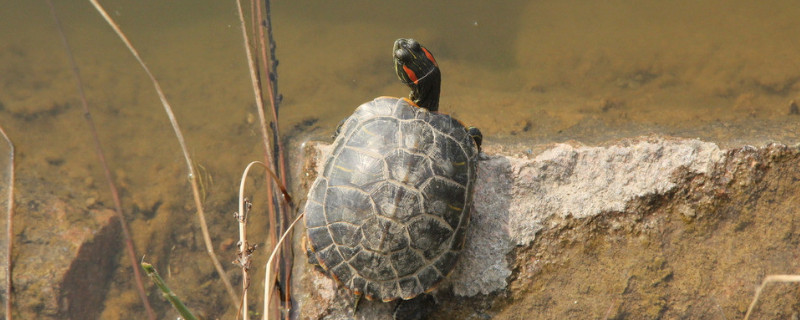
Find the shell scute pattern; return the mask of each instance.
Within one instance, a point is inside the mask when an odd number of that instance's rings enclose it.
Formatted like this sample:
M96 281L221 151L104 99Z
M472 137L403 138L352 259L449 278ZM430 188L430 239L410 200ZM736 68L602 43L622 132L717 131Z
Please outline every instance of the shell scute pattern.
M342 133L346 133L350 135L346 145L357 150L367 151L382 156L396 148L398 136L394 134L390 135L386 132L398 132L398 120L390 118L374 118L362 122L362 124L357 126L355 125L351 126L346 122ZM347 128L355 128L358 130L354 132L343 132ZM334 146L335 149L340 146Z
M355 293L382 300L409 299L430 290L450 273L463 246L464 235L468 224L471 196L477 165L477 148L462 124L448 116L430 112L412 105L407 99L380 97L359 107L342 126L323 171L312 186L305 209L308 237L312 250L320 264L339 281Z
M328 188L326 196L326 200L323 206L325 213L325 217L328 224L342 222L354 224L359 224L363 220L370 218L373 211L372 202L369 196L357 189L350 187L345 187L333 186Z
M402 122L400 130L402 137L402 147L414 153L424 154L428 154L434 146L434 132L430 125L421 120L415 120L417 121Z
M452 229L456 229L461 220L458 214L464 210L465 203L457 196L466 192L463 186L441 178L434 178L422 189L427 196L424 203L424 211L432 213L443 219Z
M431 170L427 165L427 160L425 154L415 154L403 149L398 149L384 157L391 178L404 184L418 187L425 182L431 177Z
M376 203L377 211L376 213L391 220L396 220L403 223L414 217L421 215L423 212L422 202L420 193L414 190L395 183L383 183L382 186L372 193L372 197Z
M366 187L367 185L383 178L384 170L384 162L380 156L362 152L357 149L345 146L341 151L330 169L330 174L328 178L330 186L344 186L353 185L360 188Z

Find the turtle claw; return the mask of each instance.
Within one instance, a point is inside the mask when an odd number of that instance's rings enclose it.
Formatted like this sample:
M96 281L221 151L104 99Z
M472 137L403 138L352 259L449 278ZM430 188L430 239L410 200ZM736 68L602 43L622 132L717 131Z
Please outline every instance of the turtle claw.
M363 296L362 294L356 294L355 297L355 299L353 307L353 314L354 316L357 312L359 303Z

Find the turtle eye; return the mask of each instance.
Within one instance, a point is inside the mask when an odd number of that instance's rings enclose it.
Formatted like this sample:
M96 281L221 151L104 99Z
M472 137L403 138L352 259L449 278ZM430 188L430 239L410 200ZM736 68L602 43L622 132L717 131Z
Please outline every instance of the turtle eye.
M409 47L414 51L418 51L420 48L420 43L413 39L409 39L409 43L408 41Z
M395 56L398 60L406 62L410 60L412 58L410 52L407 50L401 49L399 49L394 52Z

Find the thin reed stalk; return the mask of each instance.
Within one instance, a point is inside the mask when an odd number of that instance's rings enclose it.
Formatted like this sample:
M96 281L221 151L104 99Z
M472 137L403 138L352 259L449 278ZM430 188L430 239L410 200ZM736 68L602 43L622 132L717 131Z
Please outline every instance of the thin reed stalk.
M248 303L247 295L250 284L250 278L249 271L251 264L251 255L252 251L247 240L247 223L249 216L251 203L244 197L244 192L248 175L251 168L257 164L264 166L268 170L267 164L257 161L253 161L247 165L242 175L239 190L239 208L237 212L237 217L239 228L239 248L237 264L242 268L242 302L239 308L238 314L242 314L242 319L249 320Z
M286 178L285 159L283 155L283 149L278 130L278 115L275 79L276 75L271 72L277 65L277 60L267 60L265 46L264 30L260 27L261 23L261 6L251 1L251 6L254 30L258 29L262 59L265 66L267 78L267 90L269 94L273 120L273 135L274 149L270 142L266 117L264 110L264 97L262 89L263 83L259 75L257 63L251 51L252 46L248 36L241 1L237 0L237 7L242 33L243 43L247 59L252 86L261 128L260 130L265 151L265 157L268 170L275 172L276 162L279 169L279 181L275 181L275 185L286 186ZM274 201L275 190L272 183L267 181L267 191L271 205L268 209L269 221L272 230L269 234L269 243L275 243L276 235L284 232L284 226L290 217L286 214L290 211L281 201ZM291 263L288 250L281 250L285 253L283 257L286 264L283 269L285 293L288 298L289 290L288 285L289 273L291 269ZM273 282L268 276L265 280L265 295ZM269 302L270 296L264 296L265 311ZM272 51L274 59L274 42L270 41ZM267 275L271 275L270 270L266 270ZM269 31L269 23L267 19L266 24ZM277 153L273 156L273 149ZM268 61L272 61L271 65Z
M299 214L291 224L287 228L279 240L276 244L268 260L266 269L268 277L272 276L270 273L272 269L272 264L274 259L276 255L280 250L285 240L292 232L291 232L296 224L304 216L304 212ZM265 320L269 320L270 311L268 307L269 305L265 303L264 318ZM267 296L271 296L273 286L269 285L266 288Z
M8 188L7 211L7 242L6 249L7 255L5 263L6 274L5 289L6 287L5 308L5 319L12 320L13 302L13 262L12 258L14 238L13 227L13 219L15 206L14 199L15 165L15 150L14 145L0 125L0 132L9 147L9 160L7 188Z
M800 275L768 275L758 287L756 291L753 299L747 310L744 320L748 320L758 301L761 294L762 290L768 283L777 282L800 282Z
M279 179L266 163L258 161L253 161L247 165L242 174L239 191L239 205L237 215L239 225L240 243L238 264L242 267L243 279L243 301L239 309L238 314L243 314L243 320L249 319L248 306L246 296L250 283L249 270L251 263L251 256L253 249L248 245L246 228L250 210L250 202L245 198L244 194L247 178L251 169L255 165L259 165L263 167L268 175L266 179L270 179L277 184L282 194L283 203L287 203L290 207L294 207L292 199L285 187L281 184ZM276 249L273 249L272 256L274 255ZM276 243L275 248L280 246Z
M269 205L267 209L269 226L267 234L267 243L273 245L277 242L281 227L279 223L278 213L282 207L275 202L275 193L271 183L267 180L266 185L266 192ZM263 46L263 33L262 28L256 27L261 24L261 2L257 0L250 0L252 34L257 44ZM268 154L269 142L264 134L263 128L266 128L266 120L261 108L259 108L259 123L262 129L262 140L265 150L264 157L266 161L273 169L275 165L274 156L271 160ZM263 88L262 74L259 65L259 59L253 59L253 63L255 67L253 71L257 74L258 83L259 88ZM268 279L265 274L264 286L265 284L265 294L266 296L266 285L274 285L273 279ZM267 306L272 297L265 297L263 302L265 306L263 310L267 310ZM264 103L263 89L259 97L262 106ZM268 87L268 92L273 96L273 87ZM267 61L262 56L261 61ZM246 37L244 42L248 43ZM271 104L273 99L270 99Z
M262 96L262 92L257 71L256 63L252 55L250 41L247 32L247 28L244 20L244 16L242 8L241 1L237 0L236 2L240 24L240 28L242 32L243 42L245 52L249 70L249 74L259 117L261 124L261 132L262 139L265 149L266 156L269 160L273 158L272 149L270 146L270 140L268 135L264 111L264 106ZM272 161L268 161L267 163L272 163Z
M279 169L279 175L281 178L281 182L285 187L287 184L286 165L282 140L280 138L278 119L278 106L277 73L275 70L278 64L275 54L276 45L273 37L271 23L271 13L269 0L265 0L267 17L264 21L264 26L257 28L259 36L259 49L260 57L263 62L267 79L267 83L272 116L274 120L272 128L273 130L273 138L275 142L275 149L277 149L277 161ZM256 9L255 16L258 21L262 21L260 1L253 1L257 4ZM268 41L271 54L267 55L266 45ZM265 30L268 32L265 36Z
M94 144L95 152L102 166L107 183L113 199L116 214L122 229L124 241L126 245L126 252L135 276L135 282L140 299L145 309L149 319L156 320L156 315L151 306L147 297L143 282L143 278L139 269L137 260L137 256L128 225L124 216L118 191L111 175L110 171L99 137L96 126L91 115L85 93L82 79L70 45L63 31L62 25L51 0L47 0L53 18L63 45L64 45L76 82L77 89L79 93L83 109L83 115L89 127Z
M236 2L238 15L242 34L244 48L248 65L249 74L253 91L259 118L262 122L261 129L262 140L265 146L267 163L272 163L268 160L273 158L267 134L266 129L263 123L264 115L262 94L256 66L251 52L251 48L243 13L241 1L237 0ZM272 204L274 199L272 189L272 183L267 180L267 186L269 205L268 209L270 218L270 225L274 225L274 210L272 210ZM245 298L243 304L246 320L247 318L247 301ZM245 252L241 248L245 248L246 243L242 243L240 249L241 252ZM266 169L272 170L268 164ZM243 284L247 282L246 277ZM250 165L247 166L249 171ZM240 198L240 206L242 201ZM269 280L265 279L265 283Z
M269 98L272 114L274 120L272 124L273 134L277 156L274 160L277 164L283 187L287 185L286 160L284 156L283 145L279 131L279 102L278 85L277 81L278 77L277 70L278 62L276 58L276 45L272 31L271 16L271 6L269 0L264 0L265 7L266 19L262 19L260 1L254 0L250 0L255 2L257 8L255 16L259 23L253 25L258 27L260 56L263 62L267 79L267 83L269 90ZM284 292L283 302L287 305L282 309L288 313L290 306L290 282L292 263L292 252L290 246L286 246L282 248L281 260L285 263L282 265L284 278L282 280ZM277 205L281 223L275 227L276 233L281 233L285 230L289 230L285 224L291 217L292 211L288 208L284 205ZM269 45L269 55L267 55L267 42ZM262 125L265 125L263 118ZM259 22L263 21L263 25Z
M233 287L215 253L211 239L209 234L197 181L197 175L194 169L193 163L180 128L167 99L157 80L141 58L136 50L118 26L99 3L95 0L90 0L96 9L112 28L128 48L150 79L157 93L171 124L180 146L183 153L187 168L189 172L188 176L191 186L203 237L207 252L220 278L223 282L234 305L240 301Z
M257 40L257 45L266 76L267 90L269 94L270 109L273 119L271 126L273 132L274 150L277 156L272 158L272 167L277 166L282 185L287 186L286 162L283 145L279 130L279 109L280 95L278 94L277 71L278 62L276 58L276 45L272 31L270 0L264 0L265 7L262 12L261 2L257 0L251 0L253 11L254 36ZM282 286L284 296L281 300L285 304L283 310L288 313L290 306L290 283L292 263L292 252L289 246L283 246L281 250L281 258L283 262L280 269L282 277L279 282ZM274 222L272 230L269 234L270 242L275 243L276 234L281 234L288 230L286 223L290 220L292 211L286 207L286 203L276 203L277 214L270 210ZM266 120L263 116L259 119L263 128L267 127ZM265 309L268 303L272 296L265 296ZM266 13L266 18L262 18L262 13ZM269 45L269 55L267 51L267 45ZM265 139L265 149L268 147ZM262 93L261 100L265 99ZM268 293L265 286L265 295Z

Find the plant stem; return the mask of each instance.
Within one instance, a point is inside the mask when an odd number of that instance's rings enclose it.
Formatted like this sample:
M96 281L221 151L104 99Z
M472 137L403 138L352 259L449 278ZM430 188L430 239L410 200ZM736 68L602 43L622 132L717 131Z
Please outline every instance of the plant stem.
M262 19L261 1L253 0L256 8L254 15L254 31L258 31L258 44L261 60L264 66L271 110L273 119L271 125L276 156L272 158L272 169L277 166L282 186L287 186L286 161L284 156L283 145L279 132L279 107L280 97L278 89L278 75L277 71L278 61L276 57L276 44L274 40L271 19L271 5L269 0L264 0L266 18ZM280 273L283 277L279 281L282 285L284 295L282 300L285 305L283 310L287 312L290 308L290 283L292 263L292 250L286 246L281 249L281 259L284 263L280 267ZM288 222L291 218L292 210L285 205L289 202L276 202L275 205L277 213L273 218L276 223L272 224L274 232L270 232L270 239L273 244L277 234L281 234L288 230ZM262 118L260 123L266 128L266 120ZM267 52L267 43L269 47L269 56ZM265 297L265 306L267 300L271 297Z
M146 262L141 262L141 266L145 271L145 272L155 285L162 291L163 295L173 306L185 320L197 320L193 313L185 306L178 296L173 293L152 265Z
M270 270L272 270L272 263L277 253L283 244L284 240L290 235L292 230L298 221L304 216L304 212L299 214L296 218L287 228L278 242L275 246L268 260L266 269L268 278L270 277ZM265 309L264 316L266 320L269 320L269 314L268 304L265 304ZM267 285L265 290L267 291L267 297L271 296L271 291L273 286Z
M756 291L753 299L747 310L744 320L748 320L751 314L754 309L763 289L768 283L775 282L800 282L800 275L768 275L758 287Z
M6 273L6 287L5 316L7 320L12 320L13 302L13 262L12 258L14 233L13 232L13 217L15 204L14 201L15 162L15 149L13 143L6 134L1 125L0 128L0 133L6 141L9 147L9 162L8 185L7 228L7 245L6 247L7 255L5 263Z

